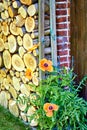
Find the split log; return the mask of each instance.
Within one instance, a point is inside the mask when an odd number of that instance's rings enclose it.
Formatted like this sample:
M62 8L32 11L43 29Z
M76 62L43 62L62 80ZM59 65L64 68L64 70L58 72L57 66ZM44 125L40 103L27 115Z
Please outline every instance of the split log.
M18 10L18 14L19 14L24 18L28 17L27 16L27 10L26 12L27 8L25 6L21 6Z
M20 81L18 78L20 77L20 73L17 71L16 73L15 71L15 76L16 76L19 81Z
M16 19L16 26L18 27L22 27L24 25L25 21L25 20L20 14L15 17Z
M27 17L25 21L25 27L27 32L32 32L35 27L35 22L34 18L30 17Z
M39 84L39 80L37 76L36 78L35 74L32 78L32 81L34 85L38 86Z
M20 56L16 54L15 53L12 57L12 66L13 66L15 70L19 71L23 71L25 66L24 67L24 63Z
M2 22L2 24L1 29L3 34L7 36L9 34L9 30L8 23L6 22Z
M27 88L25 84L21 84L20 90L22 94L26 95L28 97L30 94L30 92Z
M27 117L25 113L24 112L20 112L20 115L23 120L23 121L27 122Z
M11 77L13 77L15 73L13 70L10 70L9 72Z
M10 35L9 37L8 35L8 45L10 53L12 53L16 52L17 48L17 46L16 39L14 35Z
M18 78L14 76L13 75L12 82L13 80L13 85L16 91L19 91L21 86L20 85L19 78Z
M12 18L17 15L18 12L16 8L15 10L12 6L9 6L8 9L9 16Z
M15 100L17 97L17 93L13 86L10 85L10 87L8 91L9 91L11 95Z
M27 112L28 120L30 123L30 126L37 126L38 124L38 122L36 118L39 118L37 117L36 116L34 120L33 118L30 122L30 115L31 117L35 112L36 111L35 107L31 106L31 108L30 106Z
M0 12L4 11L4 7L3 3L0 2Z
M19 46L22 46L23 43L22 38L21 36L17 36L17 42Z
M4 42L4 48L7 50L9 50L9 47L8 42Z
M10 85L10 84L7 78L4 78L3 81L3 85L7 91L8 89L9 91Z
M6 49L3 53L3 58L4 66L8 69L12 68L11 67L11 55L9 51L7 50Z
M31 69L33 72L36 68L37 64L36 60L34 56L28 53L27 52L24 56L24 62L26 67Z
M20 101L18 102L18 106L21 111L24 111L26 109L27 105L25 101L24 102L24 97L25 95L23 94L19 94L19 97ZM21 102L21 100L22 100L22 101Z
M8 104L7 96L5 91L1 91L0 96L0 105L5 106L3 107L7 108Z
M28 5L32 4L38 1L36 0L20 0L21 3L27 5Z
M16 0L15 2L14 0L12 4L13 8L18 9L21 5L20 1Z
M6 10L2 12L1 13L1 18L4 20L8 19L9 17L8 11Z
M15 21L14 21L10 23L10 32L14 35L19 35L19 29L16 25Z
M1 75L4 79L6 77L6 73L4 69L1 69L0 72Z
M18 117L19 116L19 112L18 107L16 103L16 101L12 100L10 100L9 103L9 110L14 116Z
M22 47L19 47L18 51L19 53L19 55L22 59L26 51L24 48L25 47L20 46Z
M29 50L33 45L33 41L29 34L27 32L23 37L23 45L26 50Z
M29 79L25 77L25 76L24 74L21 78L22 82L25 84L27 84L29 81Z
M3 63L2 62L2 56L0 54L0 68L1 68Z
M0 38L0 51L1 53L4 49L4 43L3 39Z

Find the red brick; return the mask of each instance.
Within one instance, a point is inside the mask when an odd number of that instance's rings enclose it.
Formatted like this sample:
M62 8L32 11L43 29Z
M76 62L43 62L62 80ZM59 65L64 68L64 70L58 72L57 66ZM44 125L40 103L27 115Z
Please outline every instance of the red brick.
M56 28L59 29L63 29L67 28L67 24L56 24Z
M57 31L57 36L67 36L67 31Z
M63 44L65 45L61 44L63 45L57 45L57 49L59 50L62 49L63 50L69 48L71 46L68 44Z
M62 67L69 67L70 65L70 63L63 63L59 65Z
M62 3L60 4L56 4L56 9L61 9L66 8L66 3Z
M68 0L56 0L56 2L66 2Z
M56 15L67 15L67 10L66 9L64 10L56 10Z
M60 63L65 62L67 62L67 57L60 57L59 61L60 59Z
M60 50L62 51L58 51L57 54L61 56L66 55L68 55L68 50Z
M56 23L66 22L67 20L67 18L66 17L62 17L58 18L57 16L56 21Z
M64 37L65 36L61 37L57 37L57 43L63 43L68 42L67 37L68 36Z

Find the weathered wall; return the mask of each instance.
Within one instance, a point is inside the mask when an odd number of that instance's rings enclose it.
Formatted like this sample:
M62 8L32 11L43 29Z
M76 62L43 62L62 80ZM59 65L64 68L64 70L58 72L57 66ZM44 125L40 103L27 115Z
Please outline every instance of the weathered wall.
M70 0L56 0L56 25L57 41L57 49L58 61L59 65L63 66L70 67L70 40L69 42L70 36Z

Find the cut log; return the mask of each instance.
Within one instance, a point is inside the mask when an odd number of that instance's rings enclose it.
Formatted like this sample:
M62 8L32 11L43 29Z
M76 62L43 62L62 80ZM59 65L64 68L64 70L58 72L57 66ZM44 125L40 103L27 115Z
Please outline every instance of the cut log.
M7 96L5 91L2 91L0 94L0 105L4 106L6 109L8 104Z
M38 38L39 35L38 32L32 32L32 38L34 39ZM49 36L50 34L50 30L45 30L44 33L45 36Z
M12 18L17 15L18 12L16 8L15 10L12 6L9 6L8 9L9 16Z
M34 56L28 53L27 52L24 56L24 62L26 67L31 69L33 72L36 68L37 64L36 60Z
M20 1L16 0L15 2L14 0L12 4L13 8L18 9L21 5Z
M13 77L15 73L12 69L9 71L11 77Z
M18 51L19 53L19 55L22 59L26 51L24 48L25 47L20 46L22 47L19 47Z
M4 49L4 43L3 39L0 38L0 51L1 53Z
M36 78L35 74L32 78L32 81L34 85L38 86L39 84L39 80L37 76Z
M19 14L24 18L28 17L27 16L27 10L26 12L27 8L25 6L21 6L18 10L18 14Z
M28 11L29 16L33 16L38 13L38 9L39 11L38 7L38 3L34 3L36 4L31 4L28 8L27 13ZM49 10L49 8L47 4L45 4L45 12L48 12Z
M19 71L23 71L24 69L24 65L23 61L19 55L15 54L12 56L12 65L15 69L15 70Z
M2 60L2 56L0 54L0 68L1 68L3 64Z
M9 15L7 10L3 11L5 12L1 12L1 17L4 21L5 20L9 18Z
M4 66L8 69L12 68L11 67L11 55L8 50L5 50L3 53L3 58Z
M25 113L24 112L20 112L20 115L23 120L23 121L27 122L27 117Z
M36 3L31 5L30 5L27 10L27 11L29 15L30 16L34 16L38 11L38 3Z
M15 17L16 19L16 26L21 27L24 25L25 21L25 20L20 14Z
M0 2L0 12L4 11L4 7L3 3Z
M0 73L4 79L6 77L6 73L4 69L2 69L1 68Z
M19 35L19 29L16 25L15 21L14 21L10 23L10 32L14 35Z
M21 36L17 36L17 42L19 46L22 46L23 43L22 38Z
M28 97L30 94L30 92L27 88L25 84L21 84L20 90L22 94L26 95Z
M9 103L9 110L14 116L18 117L19 116L19 112L18 107L16 103L16 101L12 100L10 100Z
M15 99L17 98L17 93L15 89L13 89L15 88L10 85L9 91L12 97Z
M2 31L3 34L7 36L9 33L9 28L7 22L3 22L1 27Z
M21 79L24 84L28 83L29 81L29 79L24 76L22 76Z
M26 50L28 50L33 46L33 42L32 39L28 33L26 33L23 38L23 45Z
M39 0L20 0L21 3L27 5L29 5L38 1Z
M27 105L25 101L24 100L25 95L23 94L19 94L19 97L20 101L18 102L18 106L21 111L24 111L26 109ZM21 100L22 100L22 101L21 102Z
M35 27L35 23L34 18L30 17L27 17L25 21L25 27L27 32L32 32Z
M33 119L30 121L30 117L34 114L36 110L35 107L31 106L31 108L30 106L27 112L28 120L30 123L30 126L37 126L38 124L37 118L39 117L35 117L35 119Z
M19 71L15 72L15 75L19 81L18 77L19 78L20 77L20 73L18 72Z
M7 51L9 48L8 42L4 42L4 47Z
M8 35L8 44L10 53L12 53L16 52L17 46L16 39L14 35L10 35L9 37Z
M3 84L6 90L9 90L10 85L8 79L6 78L3 79Z
M18 78L14 76L12 79L14 88L15 88L15 90L19 91L21 86L20 85L19 78Z

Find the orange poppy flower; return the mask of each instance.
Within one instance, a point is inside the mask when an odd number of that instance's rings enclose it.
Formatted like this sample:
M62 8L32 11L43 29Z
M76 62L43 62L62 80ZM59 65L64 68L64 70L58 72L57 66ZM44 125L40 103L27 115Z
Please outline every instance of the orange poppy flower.
M26 79L27 77L30 81L32 79L33 73L31 69L27 69L25 73Z
M47 71L52 72L53 70L52 63L53 62L44 58L40 61L39 66L42 71Z
M51 117L53 116L53 111L57 111L59 108L59 106L55 104L49 103L45 103L43 107L44 111L46 112L46 116Z
M40 43L33 45L33 47L32 47L27 51L31 52L39 47Z

